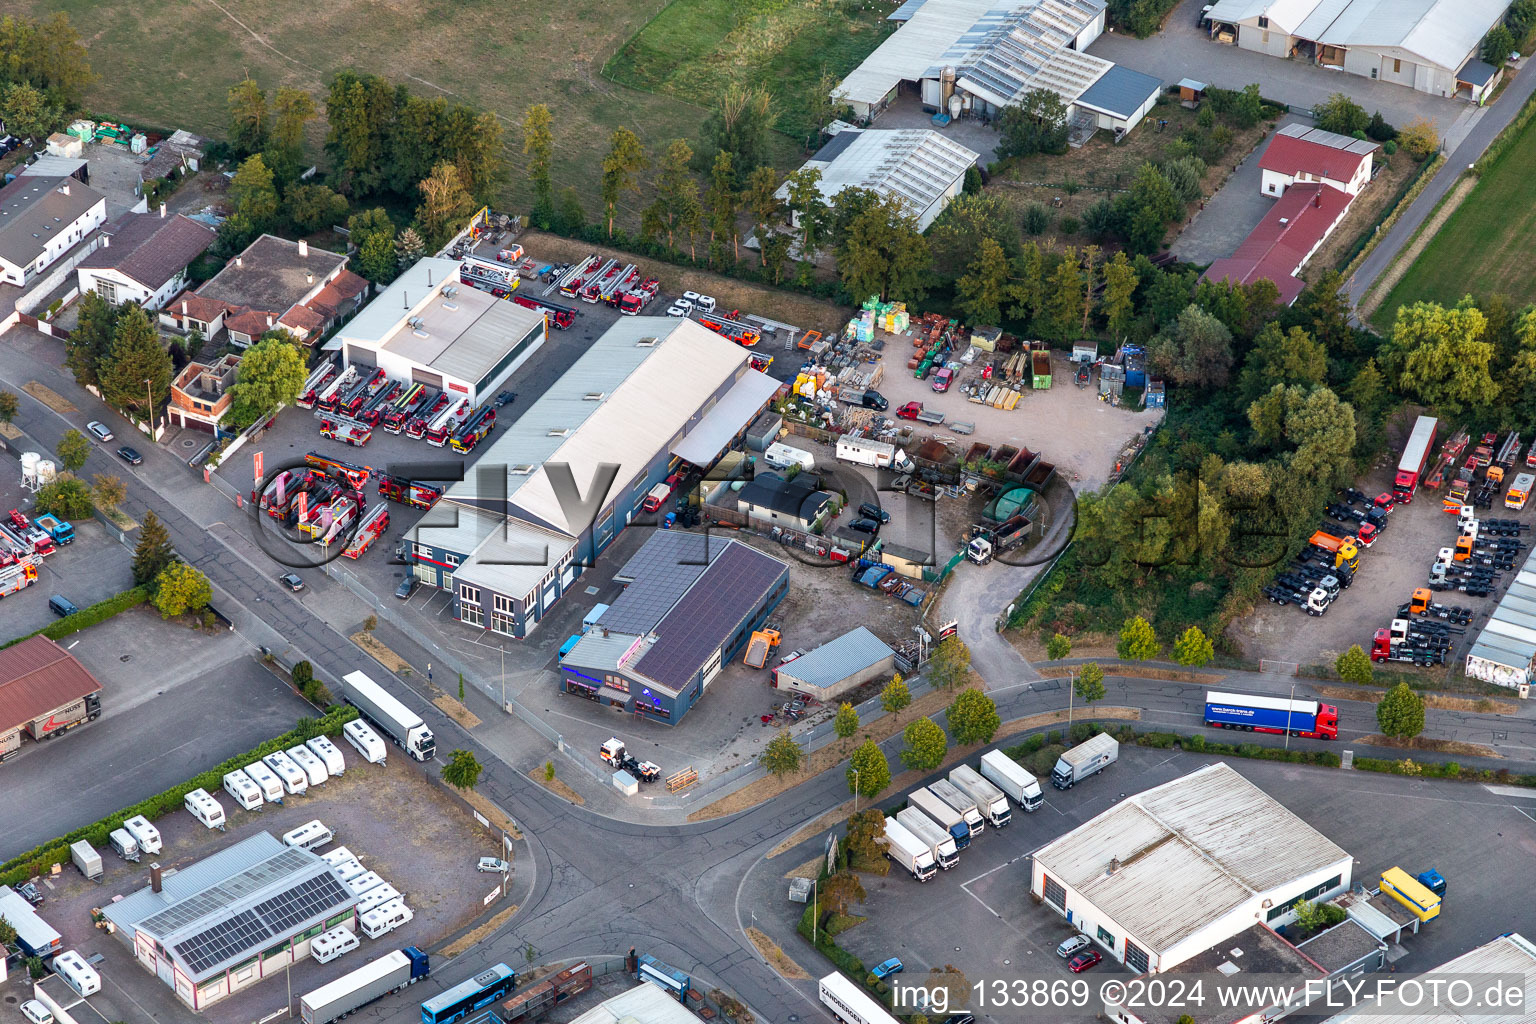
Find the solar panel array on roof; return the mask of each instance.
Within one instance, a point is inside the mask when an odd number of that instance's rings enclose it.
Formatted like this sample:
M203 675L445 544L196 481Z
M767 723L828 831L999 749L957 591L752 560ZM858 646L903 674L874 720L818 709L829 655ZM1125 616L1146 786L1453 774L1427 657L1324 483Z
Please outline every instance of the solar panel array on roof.
M333 909L355 900L330 871L326 870L246 910L237 913L184 940L174 943L170 949L197 975L217 965L250 953L269 939L289 933L298 925L323 917Z
M274 881L300 870L313 863L315 857L302 849L289 848L237 873L202 892L179 901L141 922L140 927L158 937L167 937L176 930L255 892Z
M732 631L788 569L782 562L739 543L731 543L657 626L658 638L633 666L637 672L670 689L686 686L705 661L729 639Z
M596 624L610 630L636 635L649 634L704 572L708 564L718 558L732 542L728 539L673 531L662 531L654 533L615 575L615 579L629 584Z

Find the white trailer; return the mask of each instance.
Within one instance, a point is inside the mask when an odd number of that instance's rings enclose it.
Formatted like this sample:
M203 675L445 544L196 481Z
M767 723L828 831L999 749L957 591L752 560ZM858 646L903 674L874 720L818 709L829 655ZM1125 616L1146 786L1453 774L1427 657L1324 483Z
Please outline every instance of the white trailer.
M857 432L840 436L836 445L836 460L873 468L891 468L897 449L893 444L868 438Z
M927 786L933 794L956 810L961 813L970 830L973 839L985 830L985 821L975 801L948 780L940 779Z
M897 1020L869 995L840 973L835 972L819 980L819 998L837 1020L847 1024L900 1024Z
M100 855L88 841L80 840L71 844L70 849L72 861L87 879L100 880L104 871Z
M887 818L885 834L887 856L905 869L918 881L925 882L932 878L936 870L935 859L928 845L910 832L895 818Z
M347 742L355 748L366 762L378 764L386 763L387 749L382 739L366 723L359 719L344 724L343 734Z
M223 775L223 789L242 808L248 810L260 810L265 802L260 788L243 770L238 769Z
M305 773L310 786L321 785L328 781L329 774L323 761L305 745L301 744L287 749L286 753Z
M258 786L265 801L279 805L283 804L284 789L280 779L264 762L259 761L244 767L244 772L249 779Z
M928 844L940 868L948 871L958 863L958 855L953 837L942 827L934 822L915 807L905 807L897 813L896 820L917 838Z
M282 751L275 751L261 758L267 766L281 781L285 792L291 795L303 795L308 790L308 776L297 764Z
M950 771L948 780L963 793L974 800L978 809L993 827L1002 828L1011 822L1011 809L1003 792L985 779L973 768L962 763Z
M417 715L360 670L345 675L342 690L344 700L357 707L374 724L418 761L431 760L435 755L435 742L431 731Z
M329 737L323 735L306 740L306 745L322 762L330 775L337 776L344 774L345 770L345 761L341 751L332 741Z
M982 755L980 762L980 774L997 786L1025 810L1031 812L1039 808L1043 802L1043 795L1038 780L1028 771L1000 750L995 749Z
M303 1024L327 1024L385 995L393 993L429 975L429 957L414 946L403 950L396 950L302 996L300 1003L300 1017Z
M125 820L123 826L135 839L143 852L150 855L159 854L163 848L162 838L158 829L143 815L136 815Z

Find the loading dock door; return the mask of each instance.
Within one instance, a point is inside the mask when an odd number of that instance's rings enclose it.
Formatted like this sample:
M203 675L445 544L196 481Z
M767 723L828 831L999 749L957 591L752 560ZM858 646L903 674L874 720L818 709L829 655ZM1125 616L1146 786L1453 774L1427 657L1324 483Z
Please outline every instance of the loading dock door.
M422 384L442 391L444 387L443 376L418 368L412 368L412 382Z

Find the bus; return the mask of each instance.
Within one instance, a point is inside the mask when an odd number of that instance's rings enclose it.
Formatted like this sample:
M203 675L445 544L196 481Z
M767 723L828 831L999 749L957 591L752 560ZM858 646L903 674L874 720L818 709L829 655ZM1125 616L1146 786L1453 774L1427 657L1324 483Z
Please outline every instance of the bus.
M1393 897L1422 922L1426 922L1439 915L1441 907L1441 898L1417 881L1399 866L1381 873L1380 891Z
M835 972L821 979L819 985L820 999L836 1019L844 1024L901 1024L869 995L840 973Z
M516 972L505 963L501 963L421 1004L421 1017L423 1024L450 1024L509 995L516 985Z

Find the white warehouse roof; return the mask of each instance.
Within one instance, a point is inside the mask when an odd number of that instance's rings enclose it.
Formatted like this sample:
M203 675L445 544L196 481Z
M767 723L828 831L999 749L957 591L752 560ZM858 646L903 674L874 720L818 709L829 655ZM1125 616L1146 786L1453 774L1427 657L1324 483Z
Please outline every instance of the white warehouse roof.
M571 1024L700 1024L700 1018L689 1010L672 995L658 985L646 982L608 999L586 1011L575 1019Z
M832 93L850 102L875 106L903 80L914 80L990 11L996 8L1015 10L1032 5L1036 0L929 0L912 14L911 18L869 55L860 66L848 75Z
M1453 980L1466 980L1475 975L1515 975L1524 978L1524 1003L1501 1010L1460 1008L1443 1002L1433 1010L1433 1019L1439 1024L1532 1024L1536 1015L1536 945L1516 931L1501 936L1482 946L1473 949L1423 974L1426 990L1431 979L1439 979L1443 985ZM1431 1016L1424 1002L1409 1006L1395 993L1384 996L1378 1003L1370 1003L1360 1010L1349 1010L1330 1018L1328 1024L1424 1024Z
M930 129L847 129L837 134L804 165L821 170L820 192L830 202L847 187L870 188L884 195L896 195L905 200L912 215L923 222L925 213L947 193L981 155ZM779 188L780 199L787 198L787 183Z
M1217 763L1129 798L1038 851L1034 859L1047 874L1062 881L1155 952L1165 950L1250 898L1350 858L1346 852L1226 764Z

